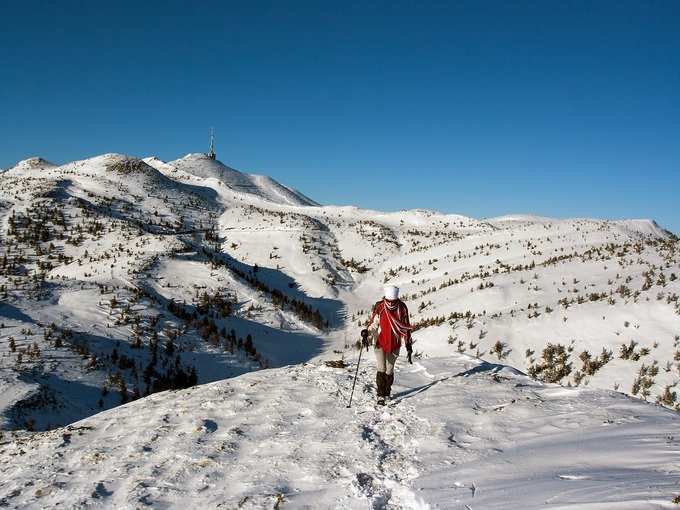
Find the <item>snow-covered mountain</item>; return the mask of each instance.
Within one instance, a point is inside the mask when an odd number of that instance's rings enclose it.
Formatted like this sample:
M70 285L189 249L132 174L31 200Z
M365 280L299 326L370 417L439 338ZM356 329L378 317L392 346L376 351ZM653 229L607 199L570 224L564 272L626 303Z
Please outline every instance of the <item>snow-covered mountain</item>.
M153 157L143 159L146 163L164 173L178 180L190 180L197 177L203 184L207 182L216 182L234 191L256 196L269 201L290 205L320 205L297 191L289 188L266 176L243 173L225 165L221 161L214 160L201 153L191 153L180 159L167 163Z
M0 504L12 507L99 506L134 508L145 505L262 508L507 508L510 500L519 508L670 508L680 477L677 436L680 369L680 242L651 220L554 219L520 214L482 220L421 210L386 213L349 207L323 206L268 177L245 174L197 153L171 162L109 154L58 166L36 157L0 174L0 431L0 440ZM395 387L401 402L385 410L373 409L373 359L361 359L356 408L344 408L358 354L354 344L361 324L387 282L399 285L417 326L414 365L400 361Z

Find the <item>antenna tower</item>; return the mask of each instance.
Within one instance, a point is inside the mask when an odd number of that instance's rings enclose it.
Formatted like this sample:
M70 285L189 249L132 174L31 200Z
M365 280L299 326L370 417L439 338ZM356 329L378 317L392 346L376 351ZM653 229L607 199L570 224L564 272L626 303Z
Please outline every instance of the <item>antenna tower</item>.
M216 155L214 145L214 128L210 127L210 142L209 151L207 155L209 159L214 160L216 159Z

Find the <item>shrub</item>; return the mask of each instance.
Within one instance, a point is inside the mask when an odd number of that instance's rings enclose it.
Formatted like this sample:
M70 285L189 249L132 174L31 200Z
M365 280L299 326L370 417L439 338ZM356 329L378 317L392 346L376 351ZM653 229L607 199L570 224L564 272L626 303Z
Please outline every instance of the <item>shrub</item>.
M667 385L665 388L663 393L657 398L657 402L668 407L672 407L675 403L677 399L677 394L675 391L671 391L671 386Z
M602 351L599 357L593 359L589 351L584 351L579 355L579 359L583 362L582 371L584 375L594 375L598 370L612 359L612 352L603 347Z
M658 368L655 369L655 365L649 366L642 364L638 373L638 375L634 381L631 392L634 396L640 393L642 397L646 399L651 394L650 389L654 383L654 378L658 372Z
M638 343L631 339L629 345L623 344L620 349L620 353L619 357L626 360L631 359L635 359L636 354L635 353L635 349ZM637 359L639 359L639 355L637 355Z
M511 351L505 343L499 340L493 345L493 346L489 352L496 355L500 361L505 358L509 355Z
M572 370L572 365L569 361L569 355L564 345L548 343L547 347L543 350L542 357L540 361L530 366L528 370L530 376L541 381L551 383L557 383L570 374Z

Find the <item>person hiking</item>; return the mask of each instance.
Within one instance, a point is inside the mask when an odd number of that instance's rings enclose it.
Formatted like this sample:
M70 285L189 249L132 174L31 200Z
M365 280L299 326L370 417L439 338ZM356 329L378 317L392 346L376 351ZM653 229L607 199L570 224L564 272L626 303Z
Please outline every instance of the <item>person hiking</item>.
M366 348L370 345L369 338L369 329L374 341L374 350L376 358L377 371L376 375L377 399L379 405L384 405L386 399L390 398L392 385L394 380L394 369L403 338L407 350L409 363L412 363L412 349L411 332L414 328L410 325L408 308L404 302L399 299L399 288L395 286L386 286L384 290L384 298L376 303L373 308L372 314L365 327L361 332L363 343ZM376 318L378 318L375 327L371 329Z

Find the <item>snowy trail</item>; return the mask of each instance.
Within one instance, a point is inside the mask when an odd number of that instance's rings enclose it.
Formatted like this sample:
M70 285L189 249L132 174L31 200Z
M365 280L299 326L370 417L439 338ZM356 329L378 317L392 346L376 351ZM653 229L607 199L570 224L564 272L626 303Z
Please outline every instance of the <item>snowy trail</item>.
M674 508L669 502L680 483L680 418L676 413L614 393L540 385L508 367L488 364L462 354L408 364L401 358L395 387L396 404L383 408L374 407L373 360L363 361L352 410L345 408L355 365L339 370L315 363L261 371L183 391L159 393L49 433L3 435L0 441L0 505L16 508L97 508L199 508L506 508L509 500L518 508Z

